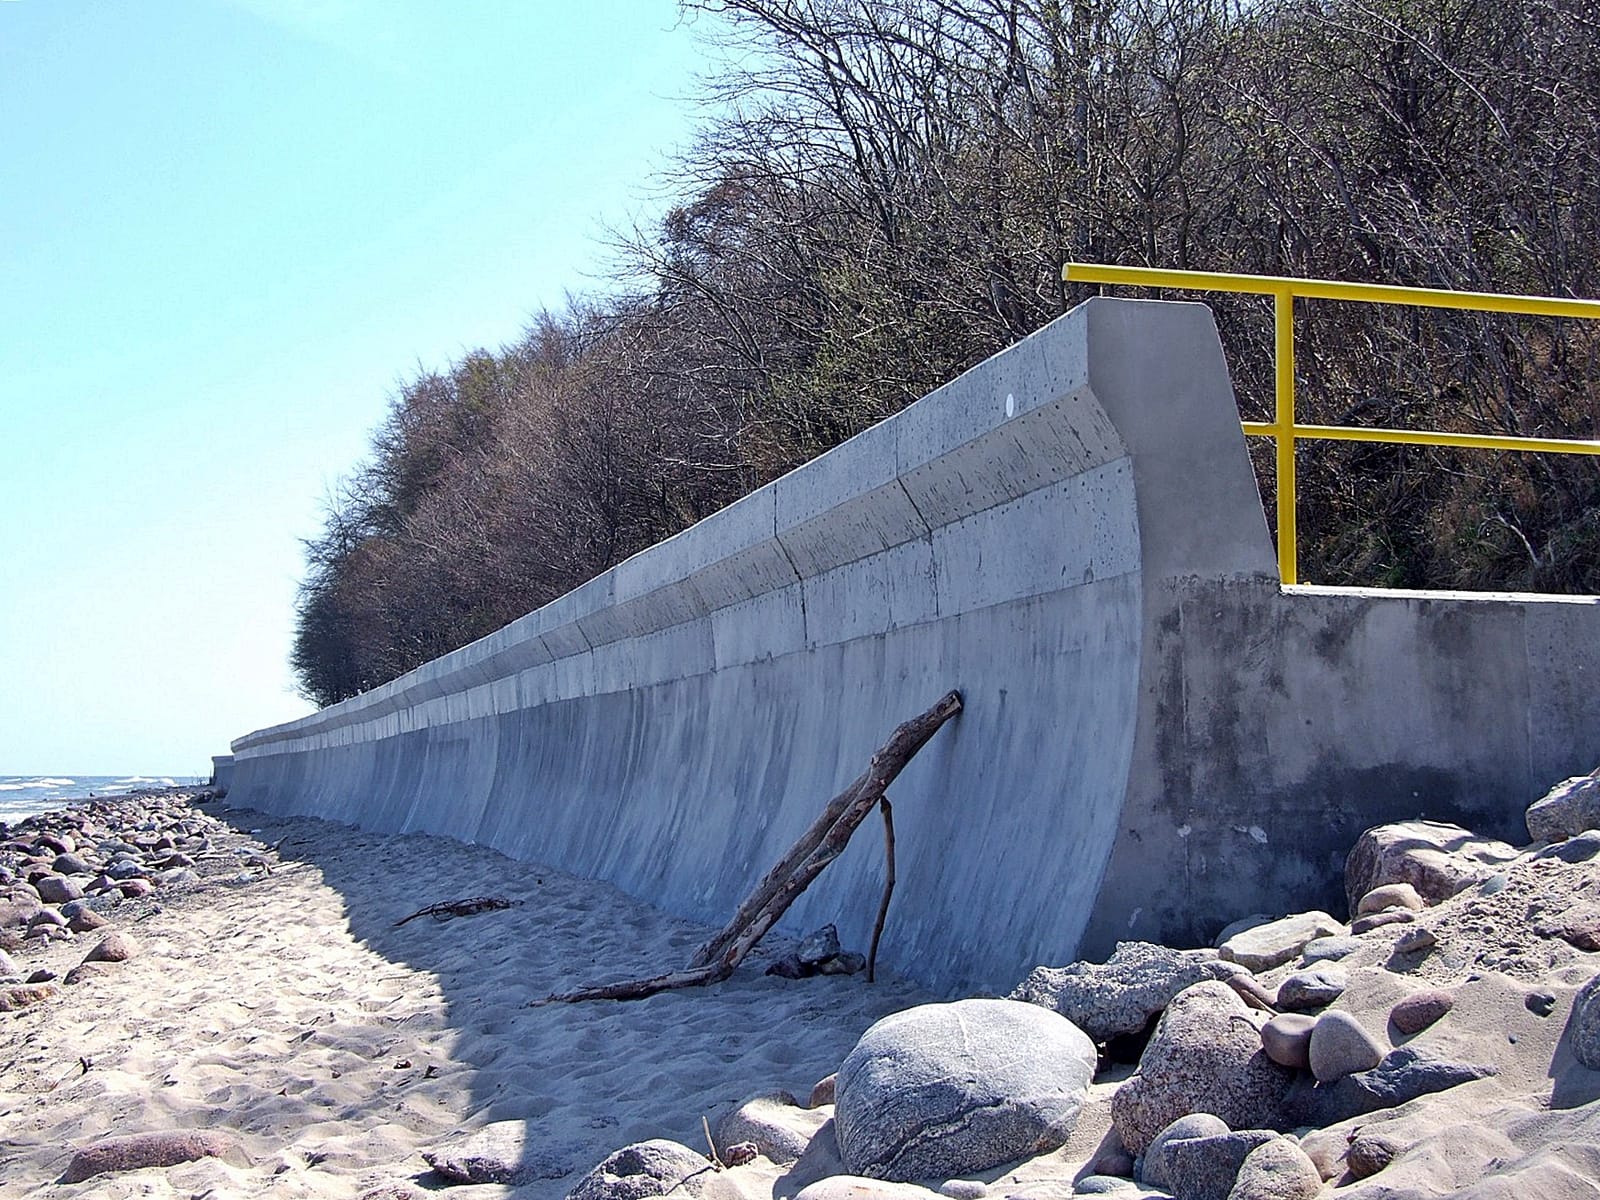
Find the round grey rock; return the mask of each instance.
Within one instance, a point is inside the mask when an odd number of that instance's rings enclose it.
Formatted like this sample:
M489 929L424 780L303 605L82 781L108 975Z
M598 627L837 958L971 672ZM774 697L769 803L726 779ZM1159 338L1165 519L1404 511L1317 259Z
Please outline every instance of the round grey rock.
M81 899L84 895L83 887L76 881L61 875L43 875L33 884L43 902L53 904L60 904Z
M1310 1070L1309 1048L1312 1032L1316 1024L1316 1018L1302 1014L1290 1013L1275 1016L1262 1027L1261 1036L1264 1051L1273 1062L1297 1070Z
M1580 834L1587 830L1600 828L1600 771L1588 775L1569 778L1558 784L1527 809L1525 820L1530 834L1535 841L1557 841Z
M1210 1113L1194 1113L1179 1118L1160 1131L1150 1143L1138 1165L1138 1181L1145 1185L1167 1191L1173 1191L1170 1157L1167 1153L1167 1146L1173 1141L1221 1135L1231 1132L1225 1122Z
M955 1179L946 1181L939 1186L938 1193L954 1200L980 1200L988 1194L988 1185L980 1180Z
M86 874L93 874L94 869L85 859L74 853L61 853L52 861L52 870L61 875Z
M702 1155L681 1144L663 1139L655 1139L625 1147L611 1154L580 1180L568 1195L567 1200L647 1200L651 1197L668 1195L696 1197L709 1192L725 1194L730 1191L716 1175L712 1164Z
M1278 1137L1257 1147L1248 1154L1241 1166L1226 1200L1313 1200L1322 1189L1323 1182L1316 1166L1305 1152L1290 1138Z
M1255 1129L1197 1138L1175 1140L1169 1144L1168 1152L1171 1160L1172 1193L1186 1200L1226 1200L1244 1162L1255 1149L1282 1136L1271 1130Z
M1048 1152L1064 1143L1076 1124L1096 1062L1096 1051L1088 1036L1066 1019L1039 1006L1010 1000L974 999L915 1007L889 1016L870 1026L843 1062L836 1083L835 1130L844 1166L855 1175L901 1181L972 1174L1020 1157Z
M1383 1060L1385 1051L1381 1044L1367 1032L1353 1016L1341 1010L1333 1010L1322 1014L1317 1020L1310 1037L1308 1056L1310 1068L1320 1083L1328 1083L1375 1067Z
M1126 1191L1134 1186L1130 1180L1115 1176L1091 1175L1080 1178L1075 1182L1073 1195L1103 1195Z
M1302 948L1302 966L1308 966L1323 961L1336 961L1346 957L1361 947L1361 941L1356 936L1331 936L1315 939Z
M1277 993L1277 1008L1294 1012L1324 1007L1338 999L1348 986L1348 975L1344 969L1336 966L1328 966L1295 972L1282 980Z

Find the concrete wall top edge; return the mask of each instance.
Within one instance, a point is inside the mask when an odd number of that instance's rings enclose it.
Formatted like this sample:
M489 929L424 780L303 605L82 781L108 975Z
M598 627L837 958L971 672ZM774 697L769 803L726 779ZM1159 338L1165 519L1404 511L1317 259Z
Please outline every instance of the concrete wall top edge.
M928 524L913 512L915 504L895 482L907 468L924 466L993 436L1014 419L1070 395L1074 402L1055 419L1084 427L1077 439L1092 446L1080 463L1061 458L1048 473L1057 474L1120 456L1123 450L1110 424L1083 390L1087 378L1086 319L1081 307L821 456L503 628L369 692L299 720L246 735L234 743L235 751L253 749L288 737L328 731L443 694L457 683L486 681L519 656L509 652L522 638L543 638L558 657L626 636L629 624L603 616L617 604L640 600L652 610L697 611L705 605L692 581L788 531L814 547L825 537L840 542L832 553L784 554L800 574L822 570L928 533ZM694 603L650 602L646 597L688 585L696 592ZM716 587L712 594L742 595L773 581L756 578L742 588ZM872 513L886 504L898 511L879 518ZM983 503L997 503L1008 495L999 491ZM967 514L952 507L948 520Z

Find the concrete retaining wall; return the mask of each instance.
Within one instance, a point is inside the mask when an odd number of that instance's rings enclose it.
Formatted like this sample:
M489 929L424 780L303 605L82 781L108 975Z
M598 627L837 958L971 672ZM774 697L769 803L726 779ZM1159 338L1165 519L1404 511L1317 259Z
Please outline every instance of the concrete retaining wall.
M1599 660L1595 602L1281 589L1213 323L1203 306L1096 299L832 452L490 636L353 700L234 742L233 800L385 829L439 832L596 877L683 914L718 922L898 723L957 686L967 704L894 787L900 875L882 957L949 992L1008 988L1034 963L1105 952L1121 936L1195 940L1245 912L1335 902L1342 853L1361 827L1396 816L1465 817L1503 834L1548 781L1600 760L1600 708L1584 685ZM836 920L847 944L863 945L882 883L879 839L866 832L791 911L791 930Z

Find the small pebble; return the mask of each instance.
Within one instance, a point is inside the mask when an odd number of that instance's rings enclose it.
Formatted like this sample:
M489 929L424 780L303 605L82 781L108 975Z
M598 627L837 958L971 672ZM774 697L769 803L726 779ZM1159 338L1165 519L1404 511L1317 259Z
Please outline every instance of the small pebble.
M1360 948L1361 942L1355 936L1331 936L1312 940L1302 950L1302 966L1308 966L1321 961L1338 961Z
M1283 1010L1298 1011L1323 1007L1334 1002L1346 989L1348 978L1345 969L1335 966L1295 972L1283 980L1278 989L1276 1007Z
M1431 1026L1451 1010L1455 1001L1453 993L1443 989L1432 989L1416 993L1400 1001L1390 1011L1390 1021L1402 1035L1413 1035Z
M1401 882L1379 886L1366 893L1357 903L1356 917L1379 913L1392 907L1420 913L1424 907L1423 899L1414 886L1408 883Z
M1286 1013L1272 1018L1262 1028L1261 1034L1264 1051L1268 1058L1280 1065L1301 1070L1310 1069L1309 1046L1316 1018L1299 1013Z
M1412 922L1416 919L1416 913L1403 909L1392 909L1382 912L1360 917L1351 924L1352 935L1359 935L1392 924Z
M1431 930L1419 927L1405 931L1396 941L1394 948L1397 953L1409 954L1427 950L1437 944L1437 937Z
M1375 1067L1382 1061L1385 1050L1360 1024L1352 1015L1341 1010L1331 1010L1318 1017L1310 1037L1308 1056L1310 1068L1319 1082L1326 1083Z

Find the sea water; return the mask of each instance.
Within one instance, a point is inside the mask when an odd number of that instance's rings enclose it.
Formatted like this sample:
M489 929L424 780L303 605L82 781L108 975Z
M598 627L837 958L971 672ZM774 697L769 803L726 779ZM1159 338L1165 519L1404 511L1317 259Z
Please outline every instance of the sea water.
M183 776L139 776L56 775L52 776L0 776L0 822L14 822L34 814L75 805L92 798L126 794L137 790L203 784L206 780Z

